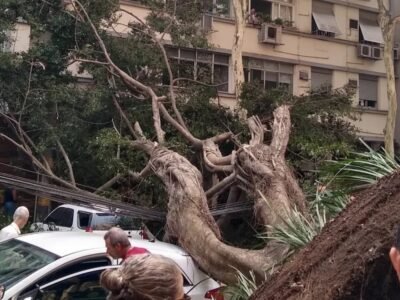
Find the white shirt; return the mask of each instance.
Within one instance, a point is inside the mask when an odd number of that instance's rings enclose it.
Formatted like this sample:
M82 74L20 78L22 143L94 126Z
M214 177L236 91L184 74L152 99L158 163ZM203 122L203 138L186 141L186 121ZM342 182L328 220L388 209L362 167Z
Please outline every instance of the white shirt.
M17 237L22 233L16 223L12 222L11 224L3 228L0 232L0 242Z

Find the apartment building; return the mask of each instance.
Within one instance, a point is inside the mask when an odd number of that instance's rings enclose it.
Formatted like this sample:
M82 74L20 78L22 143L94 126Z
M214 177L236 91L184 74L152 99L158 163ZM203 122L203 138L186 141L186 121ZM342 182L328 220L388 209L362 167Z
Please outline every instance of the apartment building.
M349 83L358 88L354 101L354 108L359 114L359 120L355 121L360 136L369 141L382 141L388 108L385 67L383 59L383 38L377 21L378 5L377 0L248 0L248 16L245 30L243 52L245 76L246 81L260 80L266 89L282 85L286 86L296 95L307 93L310 88L315 88L323 84L329 84L335 89ZM231 54L234 36L234 21L231 0L211 0L210 11L205 12L200 26L208 31L208 38L214 49L206 50L168 47L169 56L182 64L193 66L194 71L205 64L211 67L210 82L221 85L218 87L220 102L232 108L236 105L235 101ZM134 1L120 0L121 6L125 9L144 19L149 12L147 8ZM22 35L18 34L15 49L23 49L25 45L22 41ZM119 23L128 24L132 17L123 13ZM197 71L183 75L196 78ZM118 30L122 32L128 28L119 25ZM19 24L23 29L27 32L24 24Z

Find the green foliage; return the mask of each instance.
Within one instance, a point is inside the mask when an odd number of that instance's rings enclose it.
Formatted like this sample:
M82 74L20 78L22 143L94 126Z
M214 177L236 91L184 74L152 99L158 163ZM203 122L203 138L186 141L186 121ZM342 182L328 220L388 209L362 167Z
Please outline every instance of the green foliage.
M326 215L328 219L335 216L343 210L350 201L349 196L342 190L331 190L324 187L320 192L317 188L314 197L310 202L311 206L314 210L321 209Z
M287 212L288 217L283 220L283 225L273 226L267 226L270 231L270 235L262 235L261 237L268 240L272 240L289 246L289 249L293 251L303 247L307 244L319 233L326 223L327 221L325 210L321 209L317 206L315 210L315 215L306 216L299 212L296 208Z
M12 29L17 18L24 20L31 26L31 47L27 53L0 53L0 107L5 108L19 120L37 146L33 150L35 154L50 154L55 160L54 173L68 179L68 169L56 142L60 141L66 151L73 166L76 180L81 184L96 187L118 174L125 174L129 171L140 171L145 165L146 159L143 154L132 150L129 144L129 131L113 105L111 98L118 91L118 100L130 120L139 122L146 137L154 140L155 134L153 127L151 103L139 93L127 89L124 83L115 77L115 89L110 88L108 73L104 66L82 63L78 75L87 70L92 77L81 84L79 78L66 71L73 57L104 61L100 48L87 22L76 21L75 12L65 12L62 1L22 0L5 0L0 2L0 43L5 37L5 30ZM123 38L109 35L104 29L105 25L111 26L116 24L120 15L117 0L80 0L103 39L115 63L133 77L154 88L159 95L166 94L167 89L162 84L165 79L165 63L160 51L148 35L147 29L137 23L130 23ZM191 2L181 3L175 8L169 3L156 0L144 0L144 4L151 8L152 13L147 17L151 28L156 30L167 29L175 44L198 47L208 47L205 35L197 29L203 9L203 2ZM224 109L208 102L209 98L216 95L213 89L190 85L177 101L184 117L189 119L188 125L200 139L231 129L238 133L239 122ZM152 178L145 182L131 182L128 177L114 185L115 190L106 190L105 194L114 198L165 209L165 193L158 179ZM196 159L194 152L170 125L163 124L167 138L167 145L187 155L191 159ZM9 123L3 131L10 135L15 128ZM192 94L189 101L184 97Z
M247 83L243 85L241 97L242 101L240 105L248 111L249 115L257 114L265 122L272 120L272 112L279 105L284 103L292 106L291 111L291 117L293 125L289 143L289 158L293 161L298 161L298 156L304 159L323 160L347 155L353 149L356 140L354 126L344 118L354 118L351 110L352 98L355 92L347 87L340 89L331 89L324 87L319 90L312 90L309 94L301 96L292 96L290 92L283 87L277 89L265 90L257 83Z
M2 213L0 213L0 229L4 228L4 227L9 225L13 220L11 216L6 216Z
M378 179L391 174L398 170L400 166L396 158L391 158L385 150L376 151L369 147L366 143L361 140L362 144L366 147L367 151L359 153L353 152L350 158L337 161L329 161L328 163L322 171L322 176L324 176L327 182L329 179L331 185L337 188L348 190L352 190L361 188L366 185L375 183Z
M231 300L246 300L250 298L250 297L254 292L257 289L257 285L255 276L253 272L250 272L249 276L247 276L238 270L236 270L237 274L237 284L228 286L223 289L223 296Z

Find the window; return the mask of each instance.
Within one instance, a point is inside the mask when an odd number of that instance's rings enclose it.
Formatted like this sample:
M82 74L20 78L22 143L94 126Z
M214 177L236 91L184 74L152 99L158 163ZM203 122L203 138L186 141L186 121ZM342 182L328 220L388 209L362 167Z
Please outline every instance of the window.
M223 91L228 92L229 68L229 56L225 54L214 53L207 51L187 49L168 48L168 54L173 62L172 68L174 69L174 73L175 78L187 78L197 80L209 84L217 85L218 91Z
M249 0L249 11L254 10L257 16L261 19L267 19L268 17L272 20L280 19L289 22L293 22L293 18L294 0Z
M256 0L250 0L249 3L249 11L255 10L254 11L258 18L263 19L263 17L267 17L268 15L271 19L272 17L272 4L270 1Z
M360 74L359 81L359 106L365 108L377 108L378 92L378 78L373 76L361 75Z
M295 0L273 0L275 1L271 1L273 5L272 6L272 19L281 19L284 21L292 22L293 20L293 1Z
M62 207L57 207L49 216L48 215L44 221L44 223L48 224L52 223L57 226L68 227L72 227L73 223L73 219L74 213L73 209Z
M333 4L317 1L312 1L312 34L322 36L331 37L335 37L335 35L340 34L340 30L338 28L333 10Z
M60 281L54 284L47 286L42 287L34 299L36 300L49 299L106 299L108 292L102 288L99 282L101 272L105 271L103 269L100 270L92 271L71 277Z
M0 243L0 283L7 288L12 286L22 279L42 268L54 261L59 257L46 251L29 244L27 244L17 240L12 239L7 241Z
M359 32L359 42L364 44L379 45L384 43L381 29L378 23L378 15L370 12L360 11Z
M323 88L327 88L327 89L331 88L332 82L332 70L319 68L312 68L311 71L311 89L313 90L317 90Z
M90 213L79 211L78 212L78 227L82 229L87 229L85 228L89 227L92 214Z
M293 69L293 65L276 62L262 60L249 58L245 58L244 61L245 68L244 69L245 80L248 82L253 82L257 81L261 83L265 89L269 89L276 88L280 86L286 87L290 91L292 86Z
M82 271L100 267L108 266L112 264L110 259L105 255L98 256L77 260L67 265L63 266L41 278L22 291L21 294L25 294L33 290L38 286L44 285L50 282Z
M351 19L349 21L349 25L350 29L357 29L359 28L358 21L359 20Z

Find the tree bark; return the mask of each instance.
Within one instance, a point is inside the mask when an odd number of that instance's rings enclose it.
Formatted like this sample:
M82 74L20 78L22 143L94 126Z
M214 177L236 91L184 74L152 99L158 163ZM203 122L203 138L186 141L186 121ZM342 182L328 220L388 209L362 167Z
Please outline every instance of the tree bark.
M235 29L234 40L232 48L232 55L233 69L235 89L235 94L238 101L241 93L241 87L245 80L244 75L242 53L243 43L245 23L246 7L246 0L233 0L233 4L235 19Z
M202 187L202 174L188 160L177 153L162 147L156 147L151 153L150 162L156 175L162 180L169 194L167 224L169 236L177 240L180 245L189 252L196 262L214 278L227 283L236 283L236 269L246 274L253 270L258 278L263 280L265 271L276 264L282 257L281 249L273 247L262 250L251 250L241 249L227 245L222 242L219 230L208 209L206 196Z
M167 222L167 230L170 238L177 240L180 245L189 252L199 265L213 277L226 283L236 283L236 269L246 274L253 270L259 280L264 279L266 271L280 261L286 254L287 248L271 242L262 250L251 250L241 249L227 245L222 242L219 229L208 208L206 195L203 188L202 175L186 158L175 152L145 141L136 141L135 145L150 155L150 164L154 173L163 181L169 196ZM288 106L283 106L276 109L275 114L275 120L272 128L273 136L271 145L266 145L254 142L262 140L260 131L252 145L245 145L239 150L236 158L235 169L245 177L250 184L249 188L255 197L256 206L263 225L279 225L283 226L289 209L295 206L304 207L304 197L285 161L284 156L290 132L290 115Z
M385 134L384 139L385 149L390 156L394 159L394 137L396 120L397 106L397 99L395 78L393 57L394 35L394 28L396 23L396 19L391 19L390 12L385 7L382 0L378 0L379 10L379 22L384 40L384 60L386 68L387 82L388 111L385 128Z

